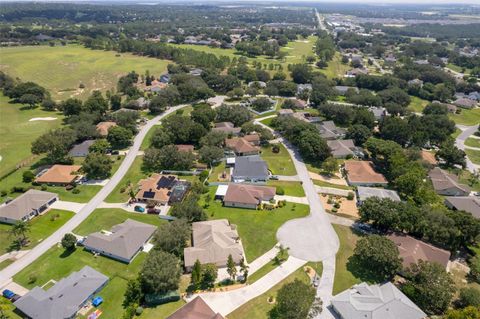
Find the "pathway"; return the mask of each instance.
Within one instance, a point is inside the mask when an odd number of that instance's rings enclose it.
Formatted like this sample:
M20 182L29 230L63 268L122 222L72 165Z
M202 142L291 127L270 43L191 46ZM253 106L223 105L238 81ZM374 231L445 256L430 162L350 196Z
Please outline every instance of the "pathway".
M300 181L300 180L298 176L298 175L289 176L283 175L274 175L279 178L277 179L280 181Z
M275 199L280 200L284 200L288 202L296 203L300 204L304 204L308 205L309 203L307 197L300 197L284 195L277 195L276 194Z
M475 133L477 130L479 125L468 126L458 125L457 126L458 128L462 130L462 132L456 139L455 143L458 148L464 151L466 147L471 149L471 147L465 146L465 140ZM467 156L466 159L466 168L472 173L473 173L480 170L480 165L473 163Z

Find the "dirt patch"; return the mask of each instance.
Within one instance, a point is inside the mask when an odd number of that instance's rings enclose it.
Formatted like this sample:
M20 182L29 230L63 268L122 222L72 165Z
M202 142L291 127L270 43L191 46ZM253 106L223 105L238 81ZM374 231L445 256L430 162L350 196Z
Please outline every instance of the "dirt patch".
M319 195L322 205L326 211L335 215L336 214L352 216L352 217L357 218L359 217L358 210L355 199L349 201L346 197L338 196L334 196L322 194L323 195ZM336 212L332 211L336 208L337 210ZM334 207L335 204L340 207Z

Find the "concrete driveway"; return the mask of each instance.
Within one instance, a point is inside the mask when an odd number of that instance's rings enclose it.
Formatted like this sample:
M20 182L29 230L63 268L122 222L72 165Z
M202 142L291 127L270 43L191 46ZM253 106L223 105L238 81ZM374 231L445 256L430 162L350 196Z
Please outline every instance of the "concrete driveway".
M54 209L64 210L69 211L73 211L71 212L77 213L82 210L85 206L87 204L83 203L72 202L57 200L59 201L54 202L50 207Z

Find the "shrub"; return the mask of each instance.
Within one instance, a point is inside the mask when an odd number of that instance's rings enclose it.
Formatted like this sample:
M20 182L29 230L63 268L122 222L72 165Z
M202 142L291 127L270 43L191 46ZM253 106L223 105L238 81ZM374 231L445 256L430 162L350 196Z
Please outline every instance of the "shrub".
M28 278L28 283L31 284L35 283L37 281L37 277L36 276L32 274L32 276L31 274Z
M475 256L470 260L469 264L470 268L470 275L476 282L480 283L480 260L479 256Z
M31 183L35 178L35 174L32 172L28 170L29 171L25 171L22 175L23 182L27 183Z
M79 194L81 192L80 189L76 188L75 187L72 191L72 194Z
M338 211L338 209L336 208L332 208L331 211L333 213L337 213Z
M1 193L2 198L3 197L7 195L7 191L5 190L1 190L0 195Z
M69 191L75 188L75 186L70 184L68 185L64 188L68 191Z
M276 144L272 146L272 152L274 153L278 153L280 152L280 148L279 145Z
M84 87L85 89L85 85L82 83L80 83L79 86L79 88L83 89Z
M143 307L140 306L136 308L135 313L136 316L140 316L143 312Z
M206 171L202 171L199 176L200 181L204 182L208 177L209 176L209 172L205 170Z
M349 192L347 196L347 200L353 200L354 198L354 193L353 192Z
M43 184L42 186L41 184L41 189L42 191L46 191L48 189L47 185Z
M328 204L333 204L334 203L332 198L330 196L327 201Z
M339 209L340 208L340 204L337 202L335 202L333 206L334 208Z
M480 305L480 290L479 290L475 288L464 288L460 290L460 294L459 299L457 303L458 307L463 308L469 306L479 307Z
M284 195L285 193L284 188L280 186L279 185L276 189L276 194L279 195Z
M23 193L27 191L28 189L24 187L20 186L14 186L13 188L12 186L11 193Z

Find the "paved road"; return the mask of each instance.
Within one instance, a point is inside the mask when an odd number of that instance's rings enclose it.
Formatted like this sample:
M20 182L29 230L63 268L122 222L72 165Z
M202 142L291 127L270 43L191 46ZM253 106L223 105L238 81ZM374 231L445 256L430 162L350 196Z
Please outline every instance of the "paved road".
M457 137L455 142L456 146L460 149L465 150L465 140L476 132L479 126L480 125L467 126L463 126L457 125L462 131L462 133ZM467 166L466 168L471 172L472 172L480 170L480 165L474 164L467 156L466 161Z
M65 233L71 232L97 208L119 183L129 169L133 162L149 129L160 121L165 116L187 105L180 105L171 108L164 113L147 122L134 139L134 143L129 152L124 159L117 171L106 185L79 211L65 224L48 238L43 241L18 260L1 271L0 272L0 288L4 286L9 280L12 277L38 258L50 248L60 241Z

